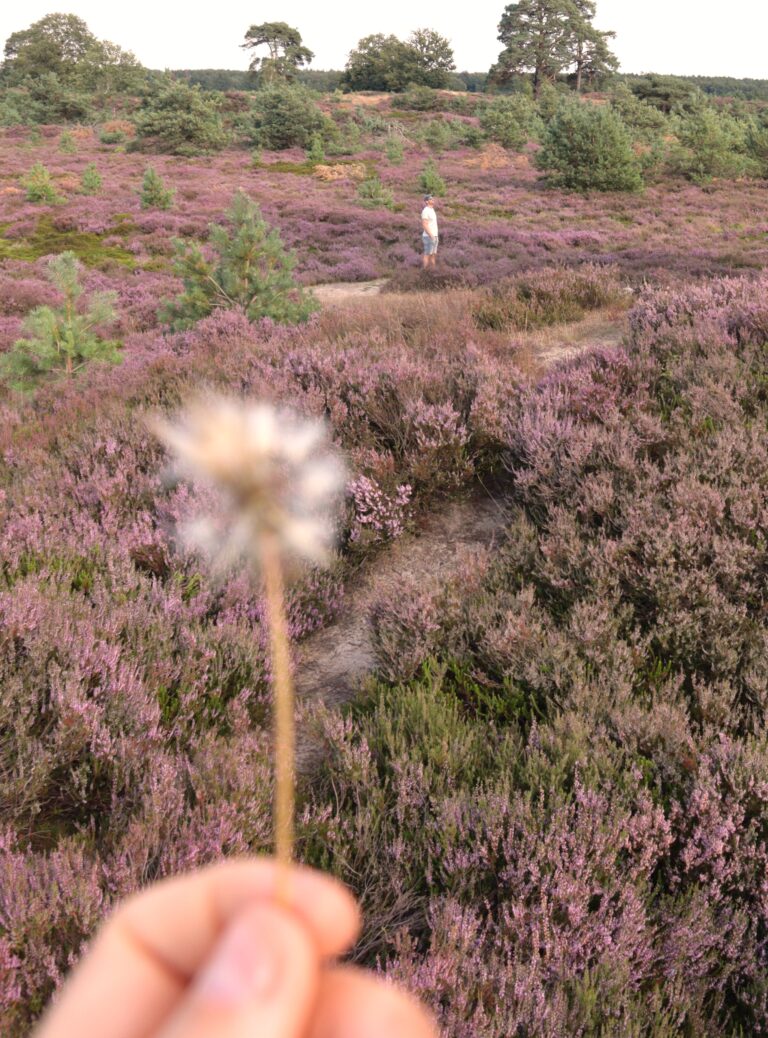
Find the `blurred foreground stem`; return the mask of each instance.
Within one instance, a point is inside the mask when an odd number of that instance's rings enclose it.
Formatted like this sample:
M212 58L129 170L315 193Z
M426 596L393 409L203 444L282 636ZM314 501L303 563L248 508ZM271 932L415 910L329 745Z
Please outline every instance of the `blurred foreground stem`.
M260 538L261 563L265 586L273 681L274 723L274 827L275 855L280 866L277 895L279 900L287 895L288 870L293 857L294 834L295 768L294 764L295 748L294 696L285 608L284 584L280 551L277 537L265 531Z

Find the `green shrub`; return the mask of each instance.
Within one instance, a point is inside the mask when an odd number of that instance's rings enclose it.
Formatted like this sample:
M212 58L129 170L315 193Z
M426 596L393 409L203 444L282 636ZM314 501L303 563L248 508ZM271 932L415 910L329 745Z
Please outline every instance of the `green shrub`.
M571 101L563 104L546 130L542 148L537 157L538 166L549 173L552 184L575 190L636 191L643 189L643 182L639 161L634 152L630 136L620 117L609 107Z
M99 139L101 143L109 145L116 145L125 144L128 138L125 132L120 129L114 129L112 130L102 130L99 134Z
M53 181L50 172L44 164L37 162L23 178L21 182L26 192L27 201L35 203L42 203L51 205L60 203L64 201L63 197L59 194Z
M512 95L498 98L484 108L480 115L480 126L490 139L500 144L505 148L516 151L522 149L530 139L539 139L543 130L543 124L532 100L524 95Z
M324 116L307 89L300 86L279 85L258 91L250 111L241 123L246 137L251 144L273 150L281 150L296 146L307 149L316 135L323 136L332 132L327 123L335 124Z
M421 111L437 111L440 107L440 96L437 91L427 86L411 84L398 99L397 103L399 108L408 110Z
M76 141L71 132L65 131L60 135L58 145L59 151L65 154L75 154L77 151Z
M322 163L325 158L325 152L322 137L317 133L312 136L311 142L306 154L307 161L311 163Z
M161 177L152 167L147 167L144 174L140 195L141 205L143 209L153 208L158 209L169 209L173 203L175 191L166 187Z
M674 126L679 145L672 153L672 169L697 183L703 183L715 177L725 178L738 176L746 170L745 153L747 145L747 137L745 127L730 116L721 114L710 108L703 107L693 112L676 118Z
M240 190L235 196L227 215L227 225L211 225L208 242L213 259L206 258L199 243L176 241L175 273L183 279L184 292L177 300L167 302L161 309L159 317L177 330L189 328L198 320L218 310L228 309L239 310L253 321L266 317L284 324L305 321L317 307L316 302L294 281L292 273L296 260L284 247L277 231L269 227L256 204Z
M361 182L359 185L357 194L361 204L367 208L384 208L393 209L395 204L392 192L383 185L379 177L374 175Z
M432 194L436 196L441 196L445 194L446 188L445 182L438 172L433 160L429 159L423 168L420 174L418 184L422 192Z
M67 251L52 258L48 265L48 279L63 296L63 303L59 307L40 306L34 309L24 321L24 337L16 341L10 351L0 357L0 375L16 389L29 390L46 378L62 375L72 378L90 361L117 363L121 360L118 342L101 339L95 329L115 320L114 304L116 292L96 293L91 296L85 309L77 304L83 290L80 280L81 266L73 252Z
M394 136L390 136L387 140L385 148L385 153L387 158L390 163L397 165L402 163L404 156L404 148L402 140Z
M422 141L438 153L457 146L459 142L459 135L454 132L452 123L440 118L430 120L420 134Z
M649 144L653 144L665 133L667 126L667 118L659 109L637 97L625 83L618 83L611 91L610 102L613 109L622 119L636 140Z
M145 97L141 108L135 116L137 139L129 145L132 150L153 150L183 156L191 156L210 153L220 150L228 143L229 135L224 127L220 110L222 101L215 95L203 92L198 86L192 86L181 80L165 80Z
M102 187L102 178L95 164L96 163L89 163L84 170L81 179L81 192L88 195L94 195L99 193Z
M746 147L748 155L756 165L756 170L763 178L768 178L768 126L752 121L747 128L746 137Z
M476 149L480 149L485 142L486 138L482 129L474 124L464 124L461 133L461 142L464 146Z

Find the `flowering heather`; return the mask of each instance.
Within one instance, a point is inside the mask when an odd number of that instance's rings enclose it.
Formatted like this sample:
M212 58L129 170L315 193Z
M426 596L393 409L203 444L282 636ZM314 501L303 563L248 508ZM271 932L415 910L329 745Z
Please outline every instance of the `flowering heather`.
M380 675L347 715L308 704L305 719L326 750L300 791L299 857L341 875L363 898L368 924L356 955L409 985L436 1006L448 1038L617 1034L642 1037L768 1035L768 732L768 508L766 368L768 278L760 273L685 284L682 276L765 266L766 192L757 184L657 185L640 198L573 196L540 189L526 155L483 168L475 151L445 153L438 164L449 189L441 208L445 275L468 286L432 301L417 292L324 311L297 328L224 310L181 332L158 329L156 307L181 289L172 272L173 237L202 239L242 186L298 254L297 273L305 284L400 273L407 288L418 261L418 176L428 152L412 144L398 166L367 152L399 211L363 209L351 179L328 182L234 150L200 161L158 156L154 165L177 198L170 212L141 211L137 192L145 159L85 139L71 156L57 150L58 130L26 143L21 131L5 132L0 148L11 187L40 159L66 203L47 207L5 188L0 196L0 349L11 345L31 308L60 302L45 278L46 256L72 249L86 266L84 293L116 291L123 362L119 369L85 369L76 384L40 387L33 400L0 391L0 1031L23 1036L114 901L160 876L270 844L269 667L262 598L241 575L211 581L198 554L177 536L180 519L210 511L210 489L164 480L167 457L144 423L147 413L172 413L202 389L291 405L303 419L324 418L350 470L337 560L328 573L313 569L290 591L289 634L298 640L334 618L350 574L448 494L491 479L508 513L504 542L439 586L410 574L372 612ZM597 348L532 383L515 367L522 345L515 327L479 328L475 308L489 285L541 267L585 264L614 285L641 273L657 285L638 296L623 348ZM80 195L80 176L94 161L105 182L100 196ZM564 284L548 271L536 284Z

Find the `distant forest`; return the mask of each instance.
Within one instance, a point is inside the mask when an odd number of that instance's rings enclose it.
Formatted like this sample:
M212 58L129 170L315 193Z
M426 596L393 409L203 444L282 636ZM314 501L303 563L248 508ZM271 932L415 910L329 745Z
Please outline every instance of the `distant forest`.
M710 76L665 76L696 86L708 95L768 101L768 79L758 79ZM173 70L173 75L199 85L208 90L257 90L257 81L249 71L213 69ZM298 79L308 87L321 93L332 92L341 88L343 70L305 70L299 72ZM484 92L488 77L487 73L458 72L453 74L450 89ZM614 78L631 86L643 80L646 76L635 74L616 74Z

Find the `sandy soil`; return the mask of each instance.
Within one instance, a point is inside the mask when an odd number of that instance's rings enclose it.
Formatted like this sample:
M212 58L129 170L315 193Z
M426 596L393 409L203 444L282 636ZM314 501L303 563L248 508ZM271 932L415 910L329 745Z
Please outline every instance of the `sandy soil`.
M346 283L342 282L311 286L311 290L319 302L323 305L328 305L344 303L361 298L369 298L374 295L379 295L387 282L387 277L371 281Z

